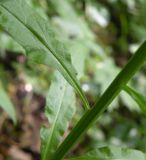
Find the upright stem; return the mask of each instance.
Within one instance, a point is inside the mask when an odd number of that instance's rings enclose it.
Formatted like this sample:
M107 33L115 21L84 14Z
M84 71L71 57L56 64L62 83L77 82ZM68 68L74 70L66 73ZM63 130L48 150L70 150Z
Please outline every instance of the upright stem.
M140 68L144 63L146 60L146 41L145 41L134 55L129 61L128 63L117 76L113 81L109 87L107 89L102 96L96 103L93 108L85 112L85 113L83 116L67 137L63 142L58 148L56 151L52 160L61 160L65 155L73 146L88 128L92 125L108 106L113 100L120 92L127 83Z

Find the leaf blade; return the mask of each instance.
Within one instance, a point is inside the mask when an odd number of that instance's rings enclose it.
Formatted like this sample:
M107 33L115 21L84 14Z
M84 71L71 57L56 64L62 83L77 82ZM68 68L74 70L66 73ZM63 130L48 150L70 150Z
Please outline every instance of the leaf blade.
M42 142L42 147L41 152L42 150L41 156L42 154L42 160L47 160L49 156L49 158L51 158L55 150L60 142L61 138L63 135L68 126L69 121L70 121L74 114L75 110L75 97L74 93L72 89L66 81L59 73L60 72L56 72L55 75L55 79L52 83L49 90L47 97L47 100L45 112L47 117L49 121L49 126L48 128L44 128L41 130Z
M59 42L55 37L53 30L49 24L42 18L33 11L31 9L26 3L25 1L21 0L15 0L13 1L9 0L3 1L4 0L0 1L0 24L19 44L23 46L27 53L28 57L37 63L40 63L57 68L67 80L76 90L80 96L83 102L86 109L89 108L88 102L81 88L80 88L78 80L76 78L76 72L72 64L71 63L71 58L67 50L62 43Z
M142 111L145 116L146 114L146 97L142 95L130 87L128 86L126 86L122 89L124 89L124 91L132 97L138 105Z

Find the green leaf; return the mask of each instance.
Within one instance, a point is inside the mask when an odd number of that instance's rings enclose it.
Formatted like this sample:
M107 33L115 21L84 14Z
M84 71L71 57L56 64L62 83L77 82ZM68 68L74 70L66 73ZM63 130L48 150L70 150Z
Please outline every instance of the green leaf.
M75 112L75 97L74 93L72 89L67 82L61 75L58 71L57 73L56 71L54 80L53 80L48 93L47 97L47 101L45 111L47 117L49 121L49 127L47 128L42 128L41 132L42 142L42 149L41 147L42 155L42 160L48 160L48 158L51 158L58 145L60 142L61 138L63 138L63 135L68 126L69 122L73 116Z
M144 114L146 115L146 97L142 95L130 87L129 86L125 86L124 88L124 92L125 90L136 102L139 106L143 113Z
M146 154L140 151L132 149L130 149L123 147L111 146L107 146L109 147L104 147L91 151L83 156L69 159L70 160L146 160Z
M4 111L8 113L8 114L15 124L16 124L16 113L13 105L9 97L3 88L0 86L0 108L1 106L4 110Z
M85 113L79 121L66 138L60 145L57 149L52 160L61 160L73 146L74 145L78 142L79 138L94 124L98 118L107 108L116 97L123 89L123 88L134 75L142 66L146 61L146 41L143 42L143 43L136 52L126 65L120 72L116 77L105 91L101 97L97 101L93 107L89 110L85 112Z
M88 102L85 97L85 96L82 91L76 78L76 73L74 68L72 64L71 63L71 58L67 50L62 43L59 42L56 38L52 28L51 28L50 24L41 17L30 8L24 0L1 0L0 3L0 25L25 49L27 54L29 58L30 59L36 63L39 63L54 67L58 69L69 83L74 87L79 94L82 100L83 100L84 106L87 110L88 106Z

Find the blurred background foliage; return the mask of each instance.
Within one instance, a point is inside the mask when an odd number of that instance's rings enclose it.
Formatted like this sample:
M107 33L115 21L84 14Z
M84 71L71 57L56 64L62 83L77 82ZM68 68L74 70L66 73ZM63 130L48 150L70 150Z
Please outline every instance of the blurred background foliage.
M78 77L81 82L82 88L86 94L91 106L95 103L96 99L99 98L110 83L136 50L146 37L146 24L145 17L146 13L145 8L146 4L145 0L70 0L27 0L30 6L43 17L50 22L59 38L68 47L72 57L72 61L78 73ZM43 113L45 102L45 96L50 84L54 70L42 65L34 65L30 60L25 57L25 51L1 28L0 31L0 83L3 88L7 94L7 98L11 100L16 110L18 122L15 126L9 118L9 112L6 113L2 108L0 110L0 159L23 159L27 160L35 159L39 159L40 151L40 144L39 131L42 124L47 125L47 121ZM136 103L124 92L121 93L99 119L97 124L90 129L70 154L71 155L78 155L97 146L102 146L105 144L113 144L121 146L126 146L146 152L146 119ZM129 84L144 95L146 94L146 67L143 67L140 72L135 75ZM79 98L77 98L76 107L77 105L77 111L70 125L69 130L74 126L81 116L83 112L81 108L81 103Z

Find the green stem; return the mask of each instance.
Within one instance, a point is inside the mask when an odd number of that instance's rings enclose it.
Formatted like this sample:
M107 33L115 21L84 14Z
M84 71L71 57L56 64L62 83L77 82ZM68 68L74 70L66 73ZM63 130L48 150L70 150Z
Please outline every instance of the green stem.
M93 108L86 112L80 120L67 137L63 142L58 148L56 151L52 160L61 160L65 155L79 139L85 132L97 119L105 110L108 106L120 92L122 89L133 76L140 68L144 63L146 60L146 41L145 41L134 55L129 61L127 65L122 70L113 81L109 87L107 89L102 96L96 103Z

